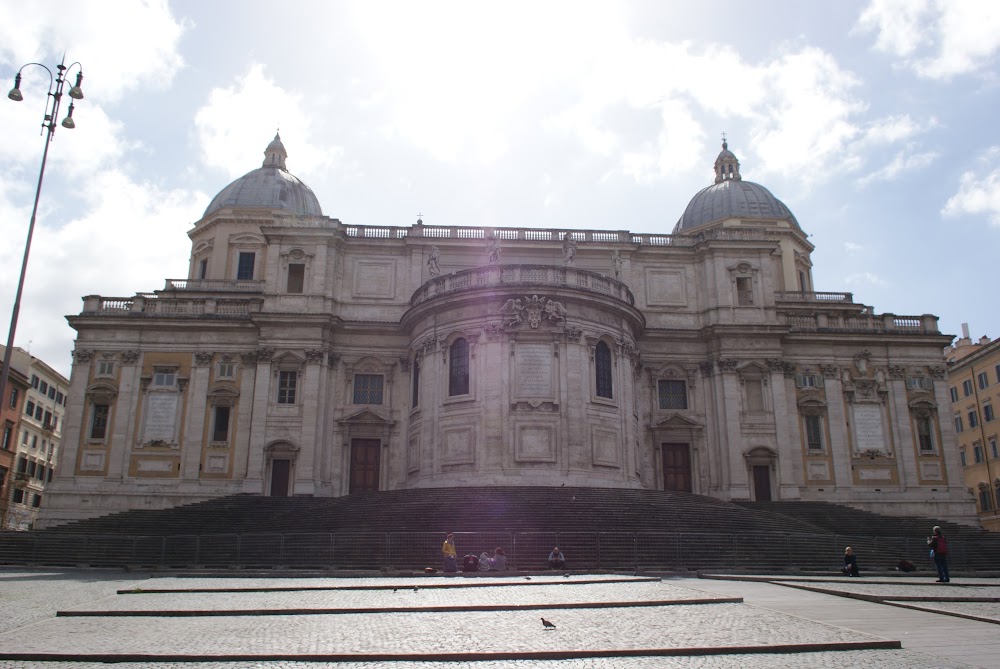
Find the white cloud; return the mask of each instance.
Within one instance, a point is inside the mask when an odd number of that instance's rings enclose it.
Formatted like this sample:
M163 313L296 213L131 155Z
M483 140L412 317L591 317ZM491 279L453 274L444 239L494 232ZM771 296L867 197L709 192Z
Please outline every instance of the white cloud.
M897 179L900 175L913 170L922 169L933 163L940 155L936 152L908 153L902 150L886 165L858 179L858 185L864 187L876 181L891 181Z
M860 272L847 275L844 279L845 283L852 285L889 286L889 282L878 275L871 272Z
M263 65L253 64L244 76L238 78L230 87L213 89L206 104L197 111L194 119L204 164L223 169L230 177L237 177L262 164L264 150L280 126L283 143L289 151L288 165L291 172L300 176L317 171L328 165L343 152L339 147L322 147L312 142L314 113L301 93L285 90L267 76Z
M939 125L937 119L932 117L922 124L913 119L909 114L900 114L878 119L870 123L864 132L864 142L870 144L891 144L913 137Z
M853 242L849 241L845 241L843 244L845 252L852 255L856 255L864 251L866 249L863 245Z
M952 218L964 215L986 215L991 224L1000 226L1000 167L989 170L968 170L961 175L958 190L946 203L941 212L943 216ZM978 162L984 166L995 165L1000 157L1000 146L993 146L983 152Z
M0 3L0 65L18 67L23 63L41 60L44 64L54 67L65 50L68 62L82 62L85 76L83 87L86 98L105 102L117 100L128 91L167 86L184 63L178 51L180 39L188 26L174 17L166 0L145 0L125 2L107 2L103 0L76 0L71 3L54 0L34 0L29 4L7 0ZM72 69L70 78L74 81L77 70Z
M872 0L859 17L858 28L863 31L877 31L875 49L900 57L902 65L911 69L920 76L933 79L946 79L989 67L1000 47L1000 6L994 2L975 2L968 0Z

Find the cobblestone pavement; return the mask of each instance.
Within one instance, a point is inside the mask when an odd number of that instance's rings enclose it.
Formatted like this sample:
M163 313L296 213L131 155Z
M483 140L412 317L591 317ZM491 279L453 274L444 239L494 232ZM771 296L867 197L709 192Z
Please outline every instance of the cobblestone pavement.
M973 616L978 619L1000 623L1000 604L996 603L974 602L922 602L902 601L898 604L919 610L937 613L948 612L966 616ZM885 600L894 604L893 600Z
M417 612L322 615L223 616L203 618L120 617L54 618L55 610L126 606L157 601L161 609L234 608L254 601L295 603L301 609L303 597L331 600L340 608L346 600L367 607L389 600L418 598L425 605L483 602L564 604L568 602L698 598L717 596L698 589L698 580L586 584L557 576L533 578L534 587L510 587L522 577L493 577L495 586L412 590L412 585L432 582L424 579L346 578L181 578L80 570L37 572L0 568L0 615L7 623L7 633L0 638L0 654L35 652L77 654L104 653L234 655L263 655L381 653L427 655L427 661L336 663L281 661L128 662L115 664L121 669L144 669L167 666L173 669L451 669L460 666L475 669L531 667L541 669L745 669L865 666L880 669L956 669L969 666L907 650L836 651L773 655L769 653L686 657L621 657L563 660L510 660L454 663L433 661L434 654L746 646L785 644L859 642L879 639L859 632L768 609L739 604L701 604L634 608L556 609L543 612L558 628L544 632L538 611L493 611L450 613ZM393 584L408 587L407 592L386 590L332 590L311 592L114 594L132 588L332 587L359 586L375 588ZM97 669L108 665L96 662L32 662L0 659L0 669ZM438 579L457 586L486 583L483 579ZM615 580L621 576L586 577L587 580Z
M292 591L258 592L128 594L88 603L74 609L91 611L154 611L158 610L211 611L281 610L298 609L423 608L429 607L520 606L542 603L554 605L665 601L718 598L687 588L656 581L628 583L591 583L580 585L569 581L533 587L515 587L500 584L484 587L427 589L425 582L419 582L422 587L414 593L414 582L397 581L388 582L399 589Z
M862 594L891 599L898 597L917 597L930 599L943 597L956 598L1000 598L1000 586L974 586L952 587L948 584L939 584L934 588L906 584L890 585L865 583L856 579L849 582L821 582L797 583L782 581L774 581L775 583L816 588L821 588L825 591L834 592ZM993 605L1000 607L1000 603Z
M608 658L573 660L509 660L460 663L427 661L423 662L327 663L299 662L243 662L169 663L169 669L459 669L582 669L773 669L777 667L785 669L842 669L846 667L862 667L873 669L968 669L969 665L954 663L904 650L874 650L870 651L842 651L793 654L739 654L718 656L635 658ZM57 662L42 663L0 660L0 669L107 669L109 665L102 663ZM115 663L115 669L150 669L151 665L144 663Z

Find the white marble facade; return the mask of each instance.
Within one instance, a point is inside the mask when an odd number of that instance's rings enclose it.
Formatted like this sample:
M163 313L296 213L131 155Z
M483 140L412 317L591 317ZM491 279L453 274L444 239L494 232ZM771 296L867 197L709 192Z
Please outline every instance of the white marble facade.
M275 137L262 166L224 189L193 228L189 277L167 280L164 290L127 297L86 296L82 313L68 319L78 333L60 463L39 526L130 508L157 508L235 493L340 496L359 490L478 485L561 485L686 490L727 500L816 498L893 513L919 513L963 520L976 517L954 449L942 349L951 339L938 331L936 317L878 314L846 293L815 292L811 280L810 243L792 213L763 187L741 179L737 158L724 146L715 164L715 183L694 196L672 234L634 234L622 231L416 226L367 228L324 216L313 193L285 169L285 149Z

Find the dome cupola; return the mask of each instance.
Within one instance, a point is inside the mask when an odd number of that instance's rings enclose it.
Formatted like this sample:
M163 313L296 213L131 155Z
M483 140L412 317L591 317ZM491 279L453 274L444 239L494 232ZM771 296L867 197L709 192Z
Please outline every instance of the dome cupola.
M784 220L799 228L798 222L788 207L763 186L742 179L739 160L728 148L728 143L724 140L714 166L715 176L714 184L698 192L691 200L673 230L674 235L693 231L715 222L731 218L770 219Z
M205 211L204 216L224 208L280 209L295 215L323 216L318 200L310 188L296 177L289 173L286 167L287 152L277 133L264 152L265 157L262 166L233 181L215 196Z

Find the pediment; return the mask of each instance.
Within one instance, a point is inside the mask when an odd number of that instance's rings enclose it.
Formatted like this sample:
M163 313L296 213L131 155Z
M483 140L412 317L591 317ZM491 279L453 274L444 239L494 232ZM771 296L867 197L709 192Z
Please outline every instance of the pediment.
M656 429L667 428L683 428L687 429L694 428L701 428L701 425L693 419L681 414L674 414L662 419L652 427Z
M369 409L364 409L356 413L337 421L342 424L365 425L391 426L394 422L389 420Z

